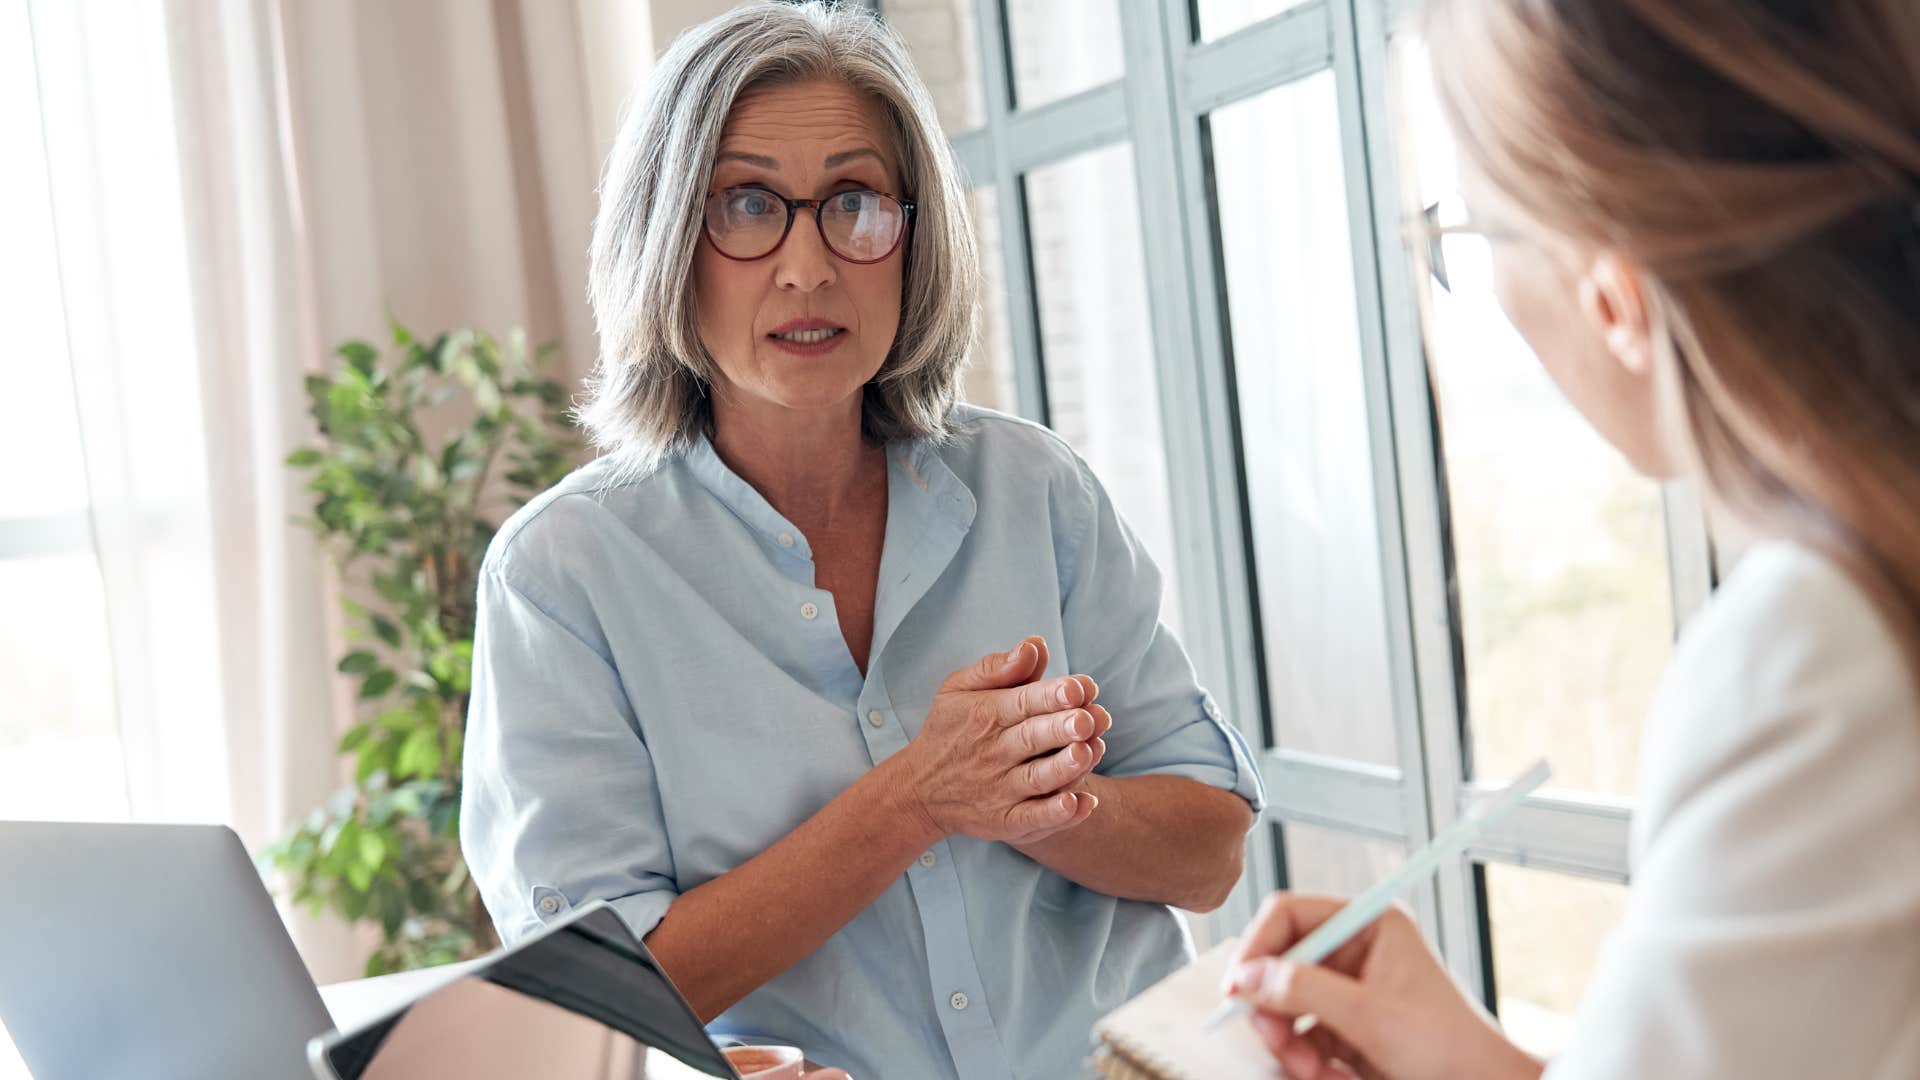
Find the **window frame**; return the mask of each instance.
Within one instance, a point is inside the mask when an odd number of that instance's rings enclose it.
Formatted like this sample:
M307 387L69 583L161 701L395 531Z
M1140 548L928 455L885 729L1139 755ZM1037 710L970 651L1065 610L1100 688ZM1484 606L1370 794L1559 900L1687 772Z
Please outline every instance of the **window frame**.
M1124 140L1133 146L1160 408L1169 474L1189 479L1171 492L1184 636L1199 674L1258 752L1270 799L1269 818L1417 848L1494 785L1469 778L1461 622L1453 601L1444 483L1416 297L1400 231L1401 189L1389 78L1390 35L1414 0L1310 0L1220 37L1200 41L1196 5L1188 0L1118 0L1125 64L1122 78L1027 110L1014 107L1007 0L973 0L984 104L982 126L949 137L971 185L995 190L1001 255L1018 409L1044 424L1048 410L1024 177L1034 169ZM1388 641L1388 671L1398 758L1395 768L1276 749L1269 738L1262 634L1208 126L1211 111L1329 69L1335 77L1345 170ZM1529 866L1611 882L1627 882L1631 801L1564 790L1529 797L1514 815L1407 898L1456 977L1493 998L1482 862ZM1714 584L1714 555L1699 501L1689 490L1671 485L1662 491L1675 630L1703 604ZM1284 850L1271 827L1250 834L1248 872L1212 925L1217 937L1240 929L1269 890L1286 885Z

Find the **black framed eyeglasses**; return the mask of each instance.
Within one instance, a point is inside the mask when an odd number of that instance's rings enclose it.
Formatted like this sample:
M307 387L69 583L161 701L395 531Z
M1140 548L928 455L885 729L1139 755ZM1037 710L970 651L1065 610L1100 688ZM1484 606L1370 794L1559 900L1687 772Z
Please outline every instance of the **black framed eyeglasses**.
M893 255L908 232L917 206L898 196L865 188L836 192L823 199L789 199L761 185L743 185L708 193L704 209L705 233L716 251L731 260L752 261L767 257L779 248L791 231L797 210L812 210L826 247L837 257L849 263L865 265L880 262Z
M1442 204L1437 202L1427 206L1417 217L1410 217L1406 223L1407 238L1410 245L1423 252L1429 272L1444 291L1453 292L1444 241L1450 236L1474 236L1490 241L1511 241L1518 235L1509 231L1472 222L1447 223L1442 221Z

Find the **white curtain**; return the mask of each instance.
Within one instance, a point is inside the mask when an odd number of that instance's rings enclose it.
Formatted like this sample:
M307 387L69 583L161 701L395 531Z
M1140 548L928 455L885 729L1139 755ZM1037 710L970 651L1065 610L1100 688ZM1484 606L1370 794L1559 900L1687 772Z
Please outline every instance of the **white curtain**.
M620 102L652 53L642 0L350 0L171 0L159 5L100 0L31 0L66 315L98 549L106 584L115 680L134 816L144 819L230 822L255 851L324 799L343 779L333 745L353 714L348 687L331 672L340 646L334 582L312 538L289 522L308 502L283 456L312 435L301 383L346 338L383 339L389 312L425 334L463 324L561 342L569 381L587 371L594 349L583 276L597 174ZM294 915L295 938L320 982L357 976L367 940Z

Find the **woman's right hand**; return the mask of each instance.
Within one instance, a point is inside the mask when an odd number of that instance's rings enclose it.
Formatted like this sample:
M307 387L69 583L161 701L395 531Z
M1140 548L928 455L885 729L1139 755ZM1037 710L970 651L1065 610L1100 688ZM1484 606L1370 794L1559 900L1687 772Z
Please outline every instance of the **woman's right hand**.
M1465 1076L1482 1080L1537 1080L1543 1066L1511 1043L1483 1010L1460 991L1405 910L1396 906L1333 953L1322 965L1293 966L1278 957L1346 905L1341 899L1281 893L1270 896L1246 932L1229 968L1223 991L1250 999L1255 1009L1252 1020L1263 1041L1294 1080L1312 1080L1356 1074L1366 1080L1445 1080ZM1311 1015L1313 1024L1296 1034L1296 1024ZM1334 1060L1344 1063L1352 1073L1335 1069Z
M902 796L912 814L938 838L958 834L989 840L1026 844L1083 822L1098 803L1094 796L1069 790L1089 774L1106 750L1102 736L1112 722L1105 710L1093 705L1099 688L1084 674L1029 682L1041 654L1039 639L1029 637L1008 653L996 653L950 675L936 694L918 737L887 763L901 772Z

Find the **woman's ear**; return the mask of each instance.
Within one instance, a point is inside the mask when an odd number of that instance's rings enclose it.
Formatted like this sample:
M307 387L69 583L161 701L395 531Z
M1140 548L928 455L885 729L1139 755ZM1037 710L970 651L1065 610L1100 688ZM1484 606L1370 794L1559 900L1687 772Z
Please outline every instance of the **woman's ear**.
M1615 360L1634 375L1645 376L1652 370L1653 346L1650 315L1642 289L1639 271L1631 262L1614 252L1604 251L1595 255L1581 277L1578 292L1581 311Z

